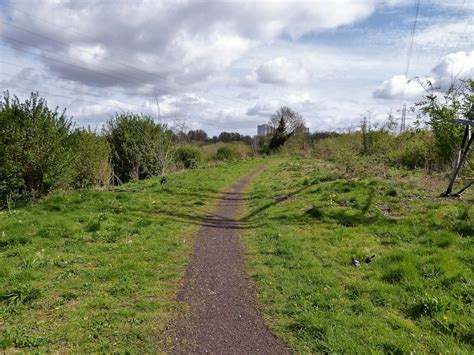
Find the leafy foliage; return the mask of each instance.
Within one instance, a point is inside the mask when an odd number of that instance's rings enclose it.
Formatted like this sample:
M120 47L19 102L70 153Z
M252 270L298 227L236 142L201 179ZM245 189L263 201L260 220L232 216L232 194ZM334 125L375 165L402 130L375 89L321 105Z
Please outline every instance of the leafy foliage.
M46 100L39 97L38 93L32 93L29 99L22 103L16 96L11 97L8 91L3 94L0 106L0 201L6 201L9 196L37 197L48 192L53 188L69 186L74 178L71 142L71 134L72 120L66 116L65 111L59 112L57 107L54 111L48 108Z
M166 126L154 123L153 119L149 116L130 113L118 113L107 122L105 133L111 148L111 159L114 172L122 182L141 179L157 175L164 174L166 170L174 160L174 144L172 138L172 132L167 130Z
M219 148L216 153L216 159L219 160L230 161L237 160L241 157L240 156L239 152L229 147L225 146L220 148Z
M474 102L474 80L462 82L459 86L451 85L445 93L439 93L438 88L434 87L430 81L427 81L426 88L427 93L422 101L415 104L419 108L420 118L427 117L427 123L433 133L434 139L434 149L436 157L436 162L441 166L451 165L455 152L458 148L462 133L464 127L454 122L458 115L462 115L466 116Z
M183 167L187 169L198 167L198 163L201 158L201 152L196 148L188 146L182 146L177 148L176 153L176 163L178 167Z
M274 150L285 144L286 141L298 132L302 130L304 135L304 121L302 116L298 113L286 106L282 106L271 116L269 124L273 127L273 134L269 144L270 149Z
M109 158L110 154L110 150L109 145L105 137L99 136L94 132L89 129L76 129L72 134L71 138L72 142L72 147L74 154L74 170L73 183L75 188L81 188L102 185L108 185L110 178Z

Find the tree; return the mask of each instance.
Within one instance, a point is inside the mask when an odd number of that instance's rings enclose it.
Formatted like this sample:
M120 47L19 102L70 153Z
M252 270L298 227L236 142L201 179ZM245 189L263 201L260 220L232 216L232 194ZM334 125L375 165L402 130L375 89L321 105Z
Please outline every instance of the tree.
M283 145L287 141L288 137L286 133L286 127L285 122L283 118L279 118L279 123L276 129L275 129L269 144L270 149L275 149Z
M270 141L270 149L275 149L285 144L286 141L298 132L302 132L304 135L304 119L300 114L286 106L281 106L271 117L269 123L273 128L273 132L274 132Z
M178 142L185 142L189 139L187 134L188 130L188 120L187 115L182 115L175 112L174 116L172 119L173 123L172 128L173 133L174 131L174 139Z
M218 141L222 141L222 142L226 143L234 141L240 141L242 138L241 134L237 132L221 132L218 137Z
M153 153L155 154L158 169L158 173L162 176L164 176L169 168L173 165L176 151L175 146L173 139L173 132L164 125L157 125L157 135L153 141L154 145Z
M443 94L440 90L440 88L436 88L431 81L427 80L425 83L419 82L424 88L426 93L423 99L415 105L419 108L418 118L427 118L426 123L432 130L434 139L434 151L438 165L442 167L447 165L451 165L455 152L458 148L463 130L463 126L456 123L455 120L458 116L467 116L471 106L474 102L474 80L461 81L458 85L451 84Z
M363 116L361 122L362 145L360 151L361 154L365 155L369 155L372 153L373 139L371 121L372 115L372 111L368 110L366 115Z
M208 138L208 136L206 132L202 130L198 129L199 130L192 130L188 131L187 136L187 140L190 141L194 141L203 142L207 140Z

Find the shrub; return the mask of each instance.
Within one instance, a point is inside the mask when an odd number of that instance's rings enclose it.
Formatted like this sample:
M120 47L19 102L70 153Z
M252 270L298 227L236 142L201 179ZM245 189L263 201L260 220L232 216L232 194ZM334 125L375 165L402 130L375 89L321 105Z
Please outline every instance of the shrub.
M73 178L73 164L74 160L71 151L70 131L72 124L72 120L66 116L65 110L61 112L49 109L46 100L39 97L38 93L32 93L29 99L22 103L15 95L12 99L8 91L3 94L0 105L0 204L5 204L12 196L29 197L35 198L48 192L53 188L69 186Z
M419 108L419 112L421 116L427 118L426 122L433 133L434 141L432 149L436 158L436 162L439 167L451 166L454 157L460 141L464 127L456 123L455 120L459 114L467 116L472 104L474 104L474 80L462 81L460 85L451 84L449 88L441 95L437 92L440 90L429 81L425 82L427 89L427 93L422 100L416 104Z
M183 167L187 169L191 169L197 167L198 163L201 158L201 152L197 149L192 147L186 146L182 146L177 148L175 156L177 167Z
M240 156L239 152L228 147L222 147L217 150L216 157L217 160L232 161L237 160L241 157Z
M106 136L111 148L111 160L114 174L119 177L122 182L141 179L156 175L164 174L166 170L174 161L174 144L172 140L172 132L168 130L166 126L154 123L153 119L149 116L130 113L120 113L111 118L108 122L105 130Z
M424 130L417 131L408 131L393 139L395 142L395 146L393 150L387 153L387 162L392 165L401 166L409 169L426 168L430 170L432 163L432 156L430 148L432 145L432 137L431 132Z
M97 185L107 185L110 179L110 171L109 164L110 148L105 137L98 136L89 129L76 129L72 135L72 148L74 156L74 187L82 188Z

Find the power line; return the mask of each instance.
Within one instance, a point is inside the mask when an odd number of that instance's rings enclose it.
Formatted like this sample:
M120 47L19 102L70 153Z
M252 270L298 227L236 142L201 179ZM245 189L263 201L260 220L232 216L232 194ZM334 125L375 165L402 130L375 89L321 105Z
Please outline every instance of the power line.
M10 86L25 90L32 92L37 92L42 93L48 95L56 96L69 99L75 101L81 101L98 105L115 109L115 110L118 108L125 112L128 110L123 110L123 108L116 106L109 105L95 101L83 99L55 93L50 92L42 90L33 89L28 87L20 86L16 84L9 84L9 86Z
M419 10L420 4L420 0L416 0L414 10L414 20L411 29L411 38L408 51L408 56L405 71L405 79L408 80L408 75L412 55L413 51L414 41L417 25ZM402 108L402 114L400 127L400 131L405 130L405 122L406 106L404 102L405 98L406 85L410 82L408 81L403 85L401 102Z
M43 52L51 53L56 56L61 58L65 58L71 60L68 56L62 55L58 55L55 51L46 50L32 44L22 41L15 39L11 37L0 34L0 38L4 38L8 40L12 41L34 48L38 49ZM95 71L89 68L76 64L64 62L60 63L71 65L96 73L98 73L104 76L128 83L131 81L114 75L109 74L105 74L101 72ZM136 78L127 74L121 73L119 75L123 75L140 84L149 84L154 85L150 82L148 82ZM88 66L92 66L111 73L115 74L116 72L112 70L96 64L88 64ZM172 88L161 85L156 85L154 86L158 86L162 88L174 90ZM34 53L32 54L39 55L38 53ZM16 46L12 48L18 49ZM11 45L5 44L9 46Z
M78 68L82 70L94 73L109 78L127 83L129 83L129 81L125 79L118 77L105 73L78 65L60 60L59 59L50 57L43 54L37 53L23 49L24 48L19 48L10 44L0 43L0 46L4 46L12 48L16 50L43 58L49 60L74 67ZM232 107L229 105L217 102L213 102L213 104L222 106L226 108ZM13 39L11 39L17 42L25 44L32 47L38 48L27 43ZM167 91L166 94L173 95L174 93ZM0 37L5 37L7 36L0 35ZM63 55L59 57L64 57ZM68 59L70 58L65 57Z
M415 7L415 12L414 19L411 31L411 39L408 52L408 57L405 72L405 76L407 79L412 55L414 42L414 38L416 30L418 17L420 4L420 0L416 0Z
M467 31L467 29L472 23L473 18L470 18L470 19L466 24L462 33L458 40L454 49L455 52L458 48Z
M76 83L76 81L64 76L59 75L55 73L56 74L51 74L51 73L30 67L27 67L13 63L1 60L0 59L0 63L2 63L20 68L33 71L47 76L53 76L60 79L69 81L75 83ZM131 97L139 98L144 99L147 101L149 100L149 97L136 95L137 94L131 94L118 90L108 87L106 90L109 92L115 92L121 95L125 95Z
M83 95L94 96L102 99L104 98L103 96L88 92L86 92L74 89L67 88L67 87L50 84L42 84L40 85L54 87L60 89L69 91ZM37 81L32 79L27 78L22 76L9 74L0 72L0 75L2 75L23 80L32 82L33 84L37 84ZM126 105L130 105L141 108L143 107L140 105L135 104L122 101L121 100L113 99L114 101L119 102Z
M79 65L67 62L54 58L49 57L44 55L44 54L37 53L13 46L13 45L5 43L0 43L0 45L12 48L16 50L43 58L49 60L63 64L75 67L79 69L94 73L94 74L98 74L102 76L127 83L129 83L130 82L125 79L113 76L112 75L93 70ZM14 41L28 45L27 43L13 39ZM5 36L1 35L0 36L1 37L5 38Z
M449 42L450 42L451 35L454 33L454 29L456 24L454 21L452 25L451 24L451 29L448 35L445 43L441 51L441 53L436 63L437 64L440 62L445 53L445 51ZM461 7L458 12L456 18L459 18L462 13L463 13L466 1L467 0L463 0Z
M430 26L430 22L433 14L434 7L436 0L432 0L431 3L429 10L428 17L426 21L427 23L426 27L423 29L425 30ZM418 54L415 59L417 61L419 60L421 56L423 51L428 46L423 46L423 43L422 45L418 47Z
M147 75L162 79L167 81L171 81L171 80L161 75L155 73L151 73L144 70L136 67L116 60L109 57L99 55L90 51L81 48L77 48L70 45L66 43L40 33L12 24L8 22L0 21L3 24L11 27L49 40L59 44L68 48L71 48L104 60L109 61L122 66L141 72ZM228 100L231 100L240 103L247 104L247 102L215 93L208 93L208 95L212 95L218 97ZM194 90L198 90L194 86L180 82L175 80L174 82L184 87L188 87ZM123 75L134 78L135 80L139 80L144 81L141 79L137 79L128 74L120 73ZM45 49L35 47L42 50ZM105 69L110 71L110 69ZM169 87L166 88L170 89Z

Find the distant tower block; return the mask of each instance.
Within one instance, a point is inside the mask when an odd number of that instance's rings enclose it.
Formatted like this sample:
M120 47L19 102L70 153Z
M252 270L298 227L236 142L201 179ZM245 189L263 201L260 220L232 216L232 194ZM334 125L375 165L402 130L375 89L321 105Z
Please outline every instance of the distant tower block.
M257 125L257 136L266 136L272 134L272 130L273 131L271 126L267 124Z

